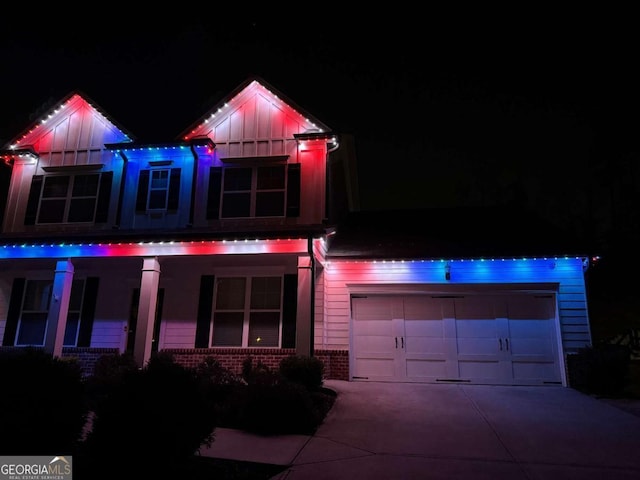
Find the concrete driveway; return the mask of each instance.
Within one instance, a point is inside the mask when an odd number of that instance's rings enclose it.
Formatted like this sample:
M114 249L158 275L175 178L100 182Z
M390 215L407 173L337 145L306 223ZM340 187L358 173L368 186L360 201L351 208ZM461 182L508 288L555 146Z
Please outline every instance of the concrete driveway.
M291 466L275 478L279 480L350 479L491 479L528 480L571 479L582 480L597 479L636 480L640 478L640 418L603 401L565 387L514 387L446 384L440 385L424 384L350 382L328 380L324 385L339 392L337 401L323 424L313 437L294 436L287 441L295 450L287 464ZM271 439L270 448L277 448L277 439Z

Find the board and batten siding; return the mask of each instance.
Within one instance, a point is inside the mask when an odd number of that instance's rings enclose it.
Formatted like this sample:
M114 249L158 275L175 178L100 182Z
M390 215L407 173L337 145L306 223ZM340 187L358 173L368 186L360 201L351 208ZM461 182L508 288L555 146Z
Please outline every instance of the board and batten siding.
M477 293L519 289L555 293L564 353L571 353L591 343L583 265L582 258L559 258L555 259L511 259L451 261L366 261L330 260L323 271L323 282L325 294L324 317L324 332L320 335L316 334L316 342L329 349L349 349L350 299L352 291L391 294L416 293L439 293L452 292ZM445 280L446 264L449 264L450 280Z

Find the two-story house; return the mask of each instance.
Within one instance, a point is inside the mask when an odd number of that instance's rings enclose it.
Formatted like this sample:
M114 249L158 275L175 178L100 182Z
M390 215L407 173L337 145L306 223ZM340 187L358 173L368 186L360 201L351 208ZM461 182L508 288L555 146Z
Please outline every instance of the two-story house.
M84 93L73 92L0 151L0 157L11 170L0 242L0 337L4 348L41 347L55 355L79 357L90 372L92 361L104 354L130 352L142 367L155 351L167 351L184 364L195 365L207 355L238 371L247 356L273 367L286 355L315 355L324 361L328 379L567 385L566 356L591 342L584 273L590 259L582 252L567 251L561 243L522 244L508 233L520 228L502 223L491 225L493 237L512 242L479 242L486 233L471 228L470 220L486 218L476 212L468 219L426 212L388 215L360 212L353 138L335 133L259 77L251 77L175 138L162 143L139 142Z

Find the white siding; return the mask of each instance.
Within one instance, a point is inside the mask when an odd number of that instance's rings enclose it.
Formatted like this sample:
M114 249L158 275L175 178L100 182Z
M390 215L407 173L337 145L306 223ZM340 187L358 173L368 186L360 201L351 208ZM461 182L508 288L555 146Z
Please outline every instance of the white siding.
M590 334L582 260L578 258L565 259L460 261L450 261L451 281L445 281L445 262L438 261L396 262L363 262L331 260L325 271L326 315L324 336L328 348L349 349L350 285L377 286L378 290L389 287L391 293L393 286L402 286L401 290L392 290L413 293L432 291L444 292L452 288L473 290L480 288L499 288L506 285L516 289L520 285L527 290L556 290L562 341L565 353L573 351L590 343Z

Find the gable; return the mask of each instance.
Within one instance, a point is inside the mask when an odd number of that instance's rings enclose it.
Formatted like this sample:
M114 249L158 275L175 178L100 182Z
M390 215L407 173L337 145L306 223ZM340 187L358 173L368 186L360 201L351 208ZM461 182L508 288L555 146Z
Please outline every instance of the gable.
M296 148L296 141L293 135L316 132L325 132L329 129L320 122L305 114L264 82L254 79L247 82L227 99L221 102L182 135L182 139L189 140L199 137L208 137L214 142L221 158L286 155Z
M99 161L105 143L114 143L130 141L130 136L108 118L91 102L84 96L74 93L67 96L49 111L42 115L34 125L27 132L15 139L8 145L6 149L17 150L28 148L33 150L41 157L43 166L55 166L80 165Z

